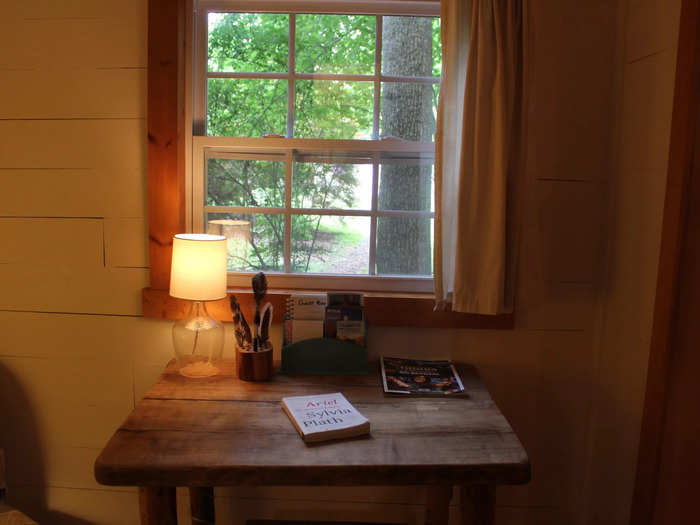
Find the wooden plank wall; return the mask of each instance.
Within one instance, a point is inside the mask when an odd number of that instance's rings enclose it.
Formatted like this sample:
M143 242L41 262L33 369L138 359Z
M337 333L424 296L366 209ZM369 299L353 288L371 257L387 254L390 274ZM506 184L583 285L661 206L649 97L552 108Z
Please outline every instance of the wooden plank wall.
M609 268L600 299L601 322L596 360L596 382L592 406L589 482L590 502L587 514L590 523L629 523L649 354L668 160L681 0L629 0L625 9L621 36L623 50L618 71L619 85L614 164L610 203L607 211ZM611 471L619 474L611 478Z
M44 523L136 524L137 496L133 489L98 487L92 476L92 464L101 446L152 382L170 356L170 323L140 318L140 290L148 281L145 158L146 1L142 0L89 0L16 2L4 0L0 22L0 191L0 394L0 445L7 450L10 500ZM559 2L530 2L529 39L528 147L515 331L375 328L369 334L370 353L376 355L389 346L405 355L451 358L475 363L484 375L496 400L518 431L533 460L533 481L528 487L499 489L497 525L583 523L585 497L581 488L586 472L592 387L600 382L594 371L595 302L601 287L604 197L610 172L617 16L615 2ZM220 523L242 523L246 517L365 520L417 524L422 518L422 489L248 488L216 491ZM627 481L627 472L610 472L610 480ZM643 368L640 360L629 380L634 385ZM225 352L232 356L230 332Z

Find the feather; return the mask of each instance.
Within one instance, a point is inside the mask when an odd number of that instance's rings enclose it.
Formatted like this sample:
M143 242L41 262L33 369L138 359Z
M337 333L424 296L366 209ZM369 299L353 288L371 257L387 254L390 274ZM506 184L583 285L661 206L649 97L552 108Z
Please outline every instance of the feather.
M273 313L274 309L272 304L268 302L263 306L262 310L260 328L260 344L263 345L268 341L269 337L269 329L272 321Z
M252 287L256 304L259 308L259 306L266 294L267 290L267 280L265 274L262 272L258 272L252 279Z
M252 287L256 304L254 323L255 335L253 341L253 347L254 351L258 351L259 343L260 309L260 305L267 292L267 282L265 274L262 272L258 272L252 279Z
M238 302L234 295L230 294L230 304L233 318L235 335L239 348L244 348L249 347L252 342L251 331Z

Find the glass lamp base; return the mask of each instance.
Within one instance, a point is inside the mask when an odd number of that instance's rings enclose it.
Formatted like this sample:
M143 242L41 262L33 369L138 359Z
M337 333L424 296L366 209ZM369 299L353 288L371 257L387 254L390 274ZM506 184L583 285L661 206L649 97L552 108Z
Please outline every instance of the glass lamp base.
M180 374L187 377L197 378L215 376L219 371L218 365L222 355L224 338L224 330L222 325L210 317L207 311L205 303L198 301L192 302L185 318L173 324L173 343Z
M218 374L220 369L208 361L204 360L200 360L180 364L179 370L180 374L187 377L196 378L209 377Z

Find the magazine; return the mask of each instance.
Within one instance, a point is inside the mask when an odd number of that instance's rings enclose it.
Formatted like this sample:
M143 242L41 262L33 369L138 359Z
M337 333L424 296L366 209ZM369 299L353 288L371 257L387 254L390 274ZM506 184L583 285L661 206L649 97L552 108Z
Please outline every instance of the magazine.
M442 360L433 361L386 357L381 357L380 360L382 381L384 392L388 394L441 395L452 395L465 393L461 379L454 366L450 361Z

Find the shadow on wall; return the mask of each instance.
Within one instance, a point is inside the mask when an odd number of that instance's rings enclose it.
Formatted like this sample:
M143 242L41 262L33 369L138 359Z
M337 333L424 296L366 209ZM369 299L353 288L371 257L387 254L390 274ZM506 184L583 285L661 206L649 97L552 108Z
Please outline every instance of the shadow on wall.
M49 523L55 525L91 525L86 521L63 513L51 511L47 506L45 462L43 455L38 426L29 397L18 380L7 367L0 363L0 447L5 450L8 489L7 496L9 504L20 510L39 523Z

